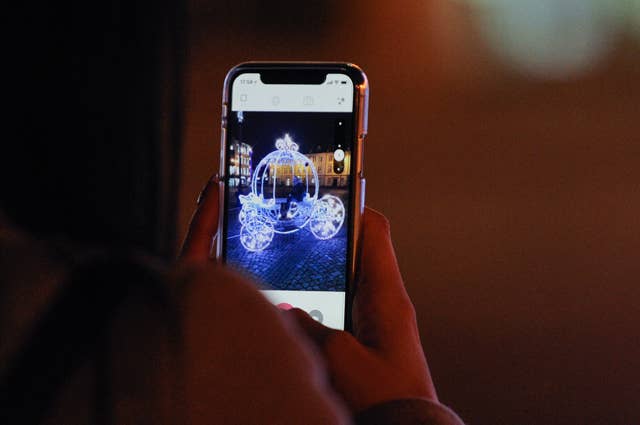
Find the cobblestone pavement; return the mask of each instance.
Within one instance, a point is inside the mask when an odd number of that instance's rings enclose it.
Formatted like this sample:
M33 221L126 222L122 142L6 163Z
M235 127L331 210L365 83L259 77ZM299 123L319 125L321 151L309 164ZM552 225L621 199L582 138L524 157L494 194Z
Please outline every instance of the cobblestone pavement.
M304 290L345 291L347 236L347 229L344 224L336 236L327 240L317 240L306 226L295 233L283 235L276 233L270 245L262 252L252 252L245 250L239 240L240 226L237 218L240 208L232 210L229 219L229 237L227 241L227 263L233 267L261 282L269 289L288 290ZM346 209L347 208L346 193L339 190L333 191L323 190L321 195L332 194L341 198Z

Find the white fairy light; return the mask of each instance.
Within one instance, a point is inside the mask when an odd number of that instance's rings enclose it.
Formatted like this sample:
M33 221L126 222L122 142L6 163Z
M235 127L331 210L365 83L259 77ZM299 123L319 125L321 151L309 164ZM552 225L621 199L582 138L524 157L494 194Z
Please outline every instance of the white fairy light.
M272 241L275 233L286 234L297 232L309 224L309 231L319 240L329 239L335 236L342 227L345 216L345 209L341 199L332 195L326 195L318 200L319 182L316 168L310 159L298 151L299 147L287 133L283 138L277 139L275 144L276 150L266 155L255 168L251 180L251 192L247 195L240 195L239 199L242 206L238 219L241 225L240 240L245 249L252 252L259 252L268 247ZM290 199L293 192L286 198L276 198L276 184L279 170L291 170L293 182L305 180L306 191L302 196L302 201ZM296 175L296 170L304 170L300 176ZM313 180L309 186L309 177ZM265 190L272 186L271 191ZM313 188L313 194L308 191Z
M297 152L299 148L298 146L291 138L288 134L284 134L284 138L278 139L276 141L276 147L278 150L289 151L293 151Z

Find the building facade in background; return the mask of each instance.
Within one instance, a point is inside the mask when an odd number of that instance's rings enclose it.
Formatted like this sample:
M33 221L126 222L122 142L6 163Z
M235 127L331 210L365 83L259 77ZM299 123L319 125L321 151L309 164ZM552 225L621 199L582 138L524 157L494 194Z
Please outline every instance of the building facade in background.
M233 187L250 184L250 180L252 171L252 156L253 152L251 146L245 143L237 141L232 141L234 142L228 147L231 152L229 174L229 186Z
M350 152L345 152L341 150L337 150L333 152L325 152L304 154L310 159L316 169L320 187L346 187L349 183ZM310 185L315 184L314 176L310 168L310 164L296 164L293 168L290 166L277 165L271 164L268 175L276 177L276 185L281 186L291 186L295 183L293 176L308 176ZM306 184L304 177L300 183Z
M349 183L350 159L350 152L339 149L333 152L310 153L306 155L313 163L316 168L320 185L326 187L346 187Z

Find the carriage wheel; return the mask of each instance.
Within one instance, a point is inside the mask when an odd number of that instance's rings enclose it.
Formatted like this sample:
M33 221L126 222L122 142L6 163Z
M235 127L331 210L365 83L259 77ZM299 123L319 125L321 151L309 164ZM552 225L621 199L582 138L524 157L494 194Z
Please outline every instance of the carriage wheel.
M274 234L274 228L272 224L261 221L254 217L246 218L246 222L242 225L240 233L240 240L242 244L248 251L257 252L264 250L272 241Z
M342 202L338 197L331 195L325 195L315 203L309 222L309 226L310 230L315 237L322 240L329 239L335 236L340 229L344 221L345 213L345 209Z
M256 217L258 213L256 208L251 206L247 206L247 204L243 205L238 217L239 220L242 225L245 225L248 219Z

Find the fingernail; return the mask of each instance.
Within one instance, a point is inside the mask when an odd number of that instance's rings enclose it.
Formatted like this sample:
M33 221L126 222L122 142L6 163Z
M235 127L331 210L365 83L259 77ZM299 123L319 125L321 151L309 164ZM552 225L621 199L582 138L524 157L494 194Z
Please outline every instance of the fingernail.
M200 205L209 187L213 184L218 184L219 182L219 177L218 173L215 173L207 182L202 189L197 199L197 205Z

